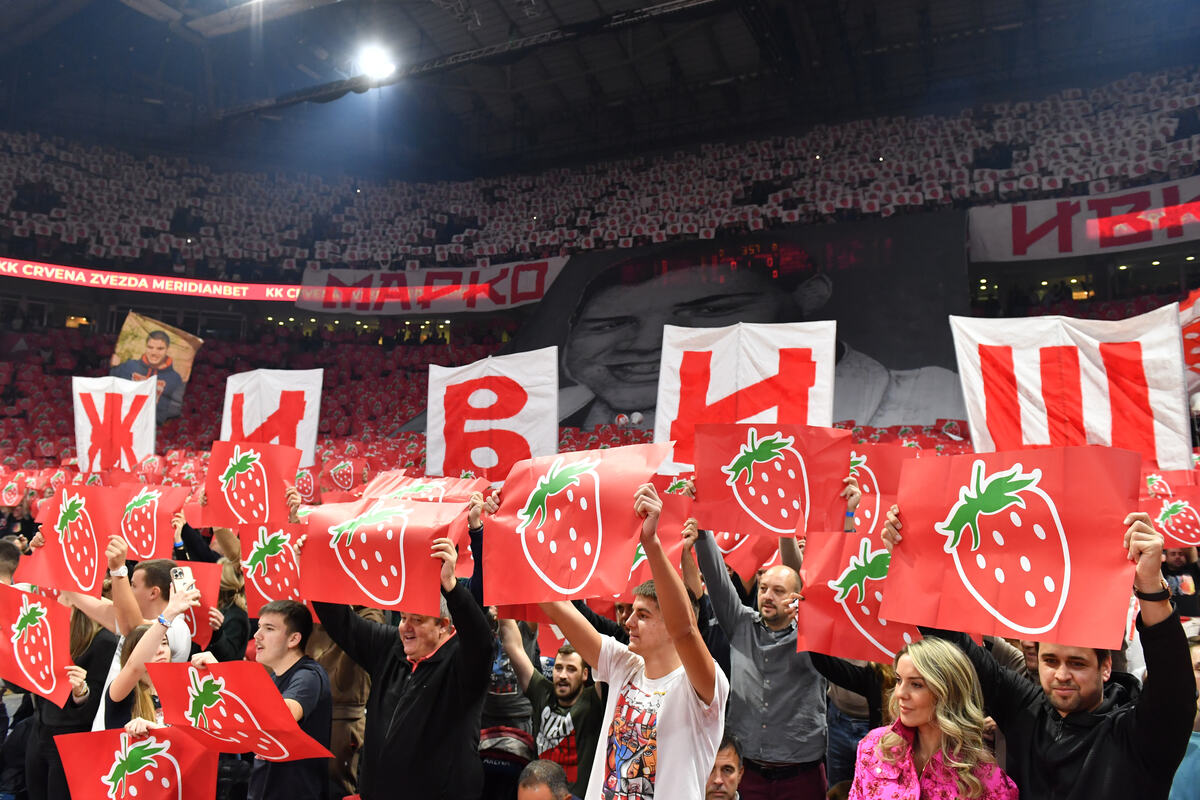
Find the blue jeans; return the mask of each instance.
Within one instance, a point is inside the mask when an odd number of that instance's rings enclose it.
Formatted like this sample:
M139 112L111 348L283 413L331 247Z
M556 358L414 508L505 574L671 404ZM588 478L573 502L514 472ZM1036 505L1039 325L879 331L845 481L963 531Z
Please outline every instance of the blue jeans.
M840 782L853 780L857 748L858 742L871 730L870 721L852 718L843 713L830 701L827 705L827 720L828 724L826 762L827 783L831 787Z

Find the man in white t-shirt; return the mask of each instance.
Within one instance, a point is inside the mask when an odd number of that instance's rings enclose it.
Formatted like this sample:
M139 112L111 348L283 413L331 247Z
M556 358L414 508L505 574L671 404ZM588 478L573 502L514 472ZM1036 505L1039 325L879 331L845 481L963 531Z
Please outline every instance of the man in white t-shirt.
M703 800L706 781L721 740L729 683L709 652L698 629L695 612L682 579L667 557L656 532L662 504L653 486L646 483L635 492L634 511L643 518L641 542L654 579L635 588L633 609L624 623L630 639L628 647L596 631L569 602L545 603L540 605L588 664L594 664L593 677L610 685L601 737L597 744L586 800L648 800L656 796L656 787L664 787L658 797L673 800Z

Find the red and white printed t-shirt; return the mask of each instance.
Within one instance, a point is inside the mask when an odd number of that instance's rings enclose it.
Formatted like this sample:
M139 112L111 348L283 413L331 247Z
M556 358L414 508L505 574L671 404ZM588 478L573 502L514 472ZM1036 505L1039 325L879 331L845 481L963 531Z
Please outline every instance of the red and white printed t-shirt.
M647 800L655 797L655 786L665 787L660 797L666 800L703 800L706 783L722 736L724 713L730 687L721 669L715 668L716 682L712 702L706 705L696 694L682 666L667 675L653 680L645 677L643 659L612 638L604 636L598 663L593 671L594 679L610 684L607 704L585 800Z

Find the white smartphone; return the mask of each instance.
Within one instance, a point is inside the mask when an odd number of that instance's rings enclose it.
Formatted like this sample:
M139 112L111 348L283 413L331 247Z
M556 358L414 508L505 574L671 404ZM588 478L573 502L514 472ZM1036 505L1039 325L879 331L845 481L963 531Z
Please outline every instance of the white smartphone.
M190 590L195 588L195 581L193 573L190 567L185 566L181 567L178 566L171 569L171 574L173 589L177 593Z

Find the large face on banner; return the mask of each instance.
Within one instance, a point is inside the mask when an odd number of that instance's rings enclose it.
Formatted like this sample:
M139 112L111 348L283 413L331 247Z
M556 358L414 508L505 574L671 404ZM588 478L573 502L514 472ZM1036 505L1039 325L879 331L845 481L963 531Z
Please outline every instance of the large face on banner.
M567 373L594 393L598 402L613 412L651 411L655 404L664 324L689 327L721 327L740 322L777 322L798 320L801 314L790 293L761 271L749 269L731 269L728 265L684 266L662 274L653 274L651 264L628 271L614 270L601 276L585 294L567 339L564 360ZM640 282L618 282L627 275L631 280Z

